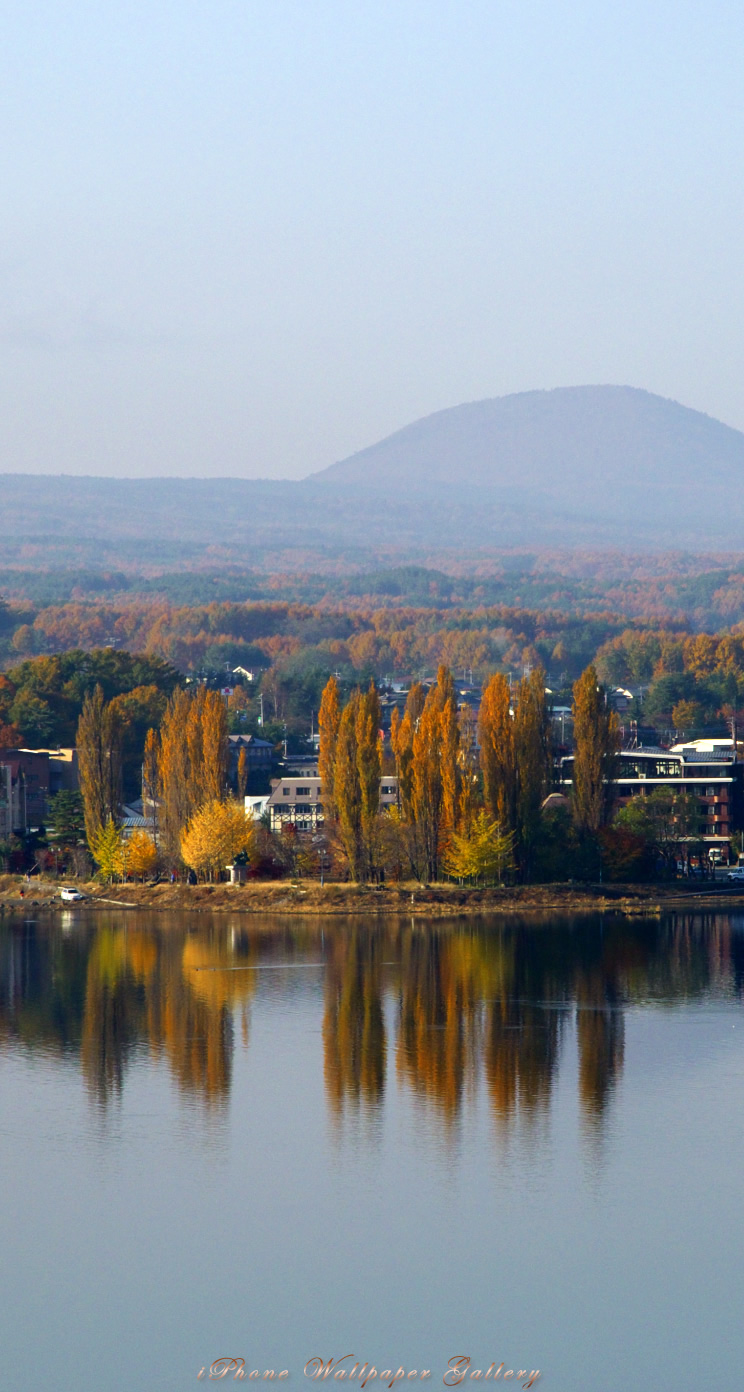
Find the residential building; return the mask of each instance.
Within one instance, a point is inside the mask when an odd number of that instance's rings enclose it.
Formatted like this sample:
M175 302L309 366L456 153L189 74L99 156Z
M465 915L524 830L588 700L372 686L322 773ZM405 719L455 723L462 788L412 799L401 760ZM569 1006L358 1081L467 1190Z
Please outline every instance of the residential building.
M245 751L247 768L249 773L253 771L268 772L272 763L274 746L269 742L251 734L236 734L228 736L228 775L231 783L235 783L241 749Z

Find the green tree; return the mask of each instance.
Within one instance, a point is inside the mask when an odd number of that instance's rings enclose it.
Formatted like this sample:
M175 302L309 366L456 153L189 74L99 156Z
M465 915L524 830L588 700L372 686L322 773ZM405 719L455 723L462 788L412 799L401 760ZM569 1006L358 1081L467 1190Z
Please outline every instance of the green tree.
M55 729L55 719L54 714L48 702L27 689L20 688L10 708L10 717L12 724L20 730L24 746L33 748L46 746L53 736Z
M85 820L82 796L79 791L60 791L49 801L49 827L60 846L75 846L85 837Z

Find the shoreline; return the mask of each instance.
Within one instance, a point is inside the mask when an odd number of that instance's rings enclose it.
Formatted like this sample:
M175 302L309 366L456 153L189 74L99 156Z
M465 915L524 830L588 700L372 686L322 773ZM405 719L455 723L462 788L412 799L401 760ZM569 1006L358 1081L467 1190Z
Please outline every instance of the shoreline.
M610 912L630 916L653 916L674 909L744 909L744 889L721 884L681 887L676 883L641 885L585 885L559 884L476 889L444 884L425 886L413 884L360 885L333 883L321 887L317 881L266 882L237 885L133 884L106 886L91 882L78 886L86 898L78 905L61 902L58 881L32 880L28 886L20 876L0 876L0 910L33 907L53 911L98 906L125 911L140 908L163 913L302 914L429 917L458 917L466 915L543 913L547 912L582 913Z

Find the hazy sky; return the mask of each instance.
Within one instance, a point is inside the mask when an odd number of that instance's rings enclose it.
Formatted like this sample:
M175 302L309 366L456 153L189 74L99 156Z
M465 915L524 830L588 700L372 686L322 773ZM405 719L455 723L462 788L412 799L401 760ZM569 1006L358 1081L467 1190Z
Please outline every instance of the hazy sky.
M362 447L421 415L462 401L538 387L599 382L628 383L668 395L744 429L743 203L744 6L725 0L565 0L33 0L4 8L0 57L0 367L3 471L300 476Z

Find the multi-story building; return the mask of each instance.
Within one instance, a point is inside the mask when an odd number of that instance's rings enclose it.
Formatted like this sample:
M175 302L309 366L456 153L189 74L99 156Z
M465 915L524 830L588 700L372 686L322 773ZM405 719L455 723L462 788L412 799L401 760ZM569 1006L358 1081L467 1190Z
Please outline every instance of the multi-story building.
M622 750L618 756L618 769L614 780L617 800L621 807L633 797L650 793L656 788L663 787L694 795L698 803L700 838L716 858L728 861L730 837L742 822L742 774L744 766L737 758L731 740L701 740L667 749L660 747L644 747ZM573 772L573 754L561 758L559 780L562 789L570 789Z
M323 811L321 781L319 777L300 775L271 780L272 790L265 809L269 812L272 830L277 831L288 825L294 826L299 831L315 831L324 822ZM384 810L396 804L398 796L397 779L394 775L383 775L380 788L380 809Z
M0 841L7 841L13 833L25 829L22 818L21 781L16 771L15 775L12 766L9 762L0 762Z
M10 768L12 783L17 786L16 823L12 830L23 831L40 827L46 822L50 792L50 760L48 750L40 751L24 749L2 750L2 763Z

